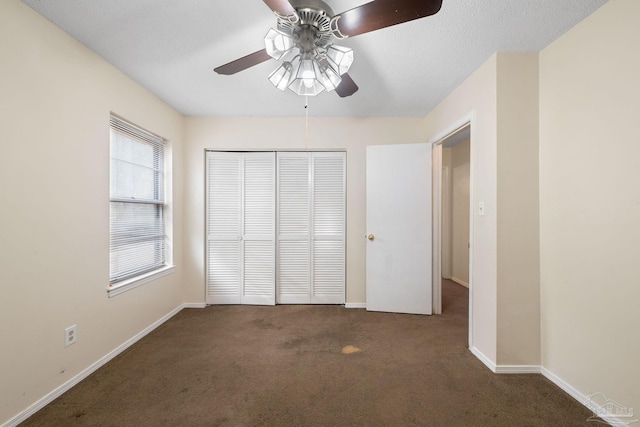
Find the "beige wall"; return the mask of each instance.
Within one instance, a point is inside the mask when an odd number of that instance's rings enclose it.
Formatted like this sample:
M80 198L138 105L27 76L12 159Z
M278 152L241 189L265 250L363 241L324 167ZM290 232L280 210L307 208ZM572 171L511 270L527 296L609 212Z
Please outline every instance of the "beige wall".
M498 84L497 89L498 101L497 200L498 215L497 242L497 312L498 318L497 363L503 365L540 365L539 234L538 147L538 53L498 53Z
M452 127L466 117L472 117L471 136L471 186L473 190L472 270L470 274L472 298L472 349L492 365L539 365L540 357L539 311L538 193L537 186L538 62L537 53L499 53L494 55L426 117L427 136L431 139ZM479 202L485 203L485 216L478 215Z
M203 302L205 289L204 252L205 245L204 168L205 149L244 150L305 149L305 118L187 118L185 124L185 140L189 142L186 151L186 163L190 165L185 172L185 200L186 228L185 255L186 287L185 300L191 302ZM423 120L418 118L321 118L309 117L309 149L324 149L347 150L347 177L346 302L356 304L365 302L365 157L367 145L425 142Z
M452 228L452 243L451 247L452 255L451 264L452 270L452 279L461 284L468 286L469 278L469 243L470 173L470 139L458 143L451 148L451 170L452 198L451 220Z
M473 328L472 346L495 364L496 358L496 300L497 286L496 271L497 255L496 250L497 222L496 203L497 97L497 55L493 55L457 88L425 118L426 134L429 141L456 124L462 119L471 115L475 117L471 130L471 160L473 167L471 182L474 194L472 205L477 208L478 202L484 201L486 208L486 216L477 216L477 209L474 209L473 226L473 269L471 273L471 283L473 295L472 320Z
M540 53L540 237L541 253L542 365L583 394L599 392L627 407L640 411L640 340L637 335L640 322L640 292L638 268L640 233L640 133L638 123L640 116L640 56L637 51L640 38L640 3L636 0L612 0Z
M181 304L182 190L182 117L82 45L17 0L3 0L0 4L0 118L2 130L0 162L1 239L0 250L0 282L2 289L0 316L0 378L0 424L15 416ZM169 139L174 161L174 252L178 267L174 274L111 298L107 297L108 272L109 170L109 114L110 110ZM77 324L78 342L65 349L63 338L64 328Z

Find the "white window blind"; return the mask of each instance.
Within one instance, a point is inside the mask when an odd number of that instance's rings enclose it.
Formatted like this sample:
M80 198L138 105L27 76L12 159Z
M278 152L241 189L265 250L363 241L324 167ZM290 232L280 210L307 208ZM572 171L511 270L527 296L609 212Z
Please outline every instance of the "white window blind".
M110 286L165 266L166 262L166 247L164 184L164 142L163 138L143 130L119 118L111 116L110 123L110 243Z

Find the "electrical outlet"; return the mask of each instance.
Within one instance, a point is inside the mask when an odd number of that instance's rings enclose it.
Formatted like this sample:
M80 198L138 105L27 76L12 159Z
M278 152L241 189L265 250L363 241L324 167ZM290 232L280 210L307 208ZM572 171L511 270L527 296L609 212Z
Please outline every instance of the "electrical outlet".
M77 342L77 329L76 325L72 325L72 326L66 328L65 331L65 347L66 347Z

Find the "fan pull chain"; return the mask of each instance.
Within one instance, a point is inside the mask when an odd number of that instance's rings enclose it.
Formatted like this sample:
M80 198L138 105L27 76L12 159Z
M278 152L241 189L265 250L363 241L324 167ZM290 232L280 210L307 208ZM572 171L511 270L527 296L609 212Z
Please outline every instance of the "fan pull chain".
M305 144L305 151L308 152L308 136L309 138L308 129L308 98L309 97L305 96Z

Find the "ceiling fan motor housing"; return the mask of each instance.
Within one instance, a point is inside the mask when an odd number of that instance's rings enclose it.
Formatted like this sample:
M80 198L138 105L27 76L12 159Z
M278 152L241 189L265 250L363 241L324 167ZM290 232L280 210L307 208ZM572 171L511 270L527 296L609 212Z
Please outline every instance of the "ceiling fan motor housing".
M303 4L296 4L292 2L298 16L298 20L293 20L288 17L279 17L277 24L278 30L294 38L301 49L301 53L312 53L316 48L324 49L333 42L335 38L331 30L331 21L333 17L333 12L326 3L321 1L311 2L307 1Z

